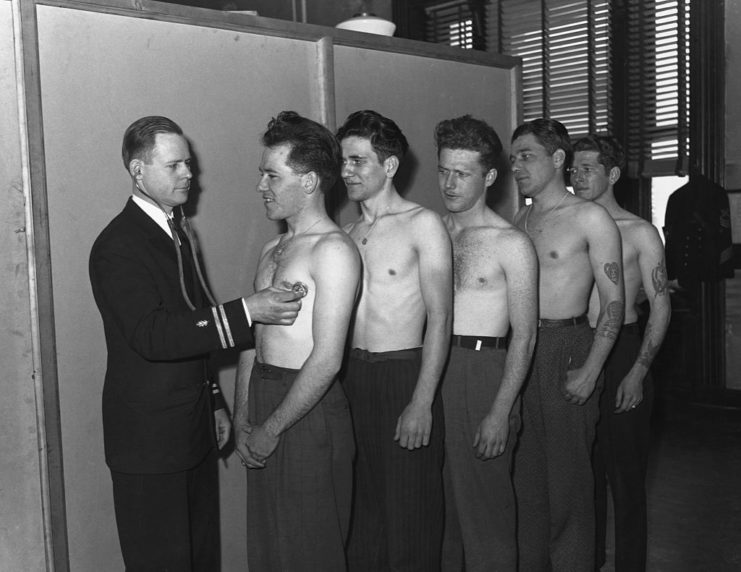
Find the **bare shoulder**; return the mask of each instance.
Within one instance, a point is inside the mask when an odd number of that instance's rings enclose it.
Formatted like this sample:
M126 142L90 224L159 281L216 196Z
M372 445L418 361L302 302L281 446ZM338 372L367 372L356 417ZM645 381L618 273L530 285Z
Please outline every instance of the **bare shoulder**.
M358 250L354 242L346 232L338 227L334 230L321 234L314 246L312 250L312 256L317 258L330 259L337 256L337 263L346 263L348 258L360 260Z
M639 251L652 250L659 248L663 251L663 244L658 231L654 225L648 221L636 215L631 216L614 220L617 224L624 241L630 244Z
M422 232L441 233L447 235L447 231L441 217L434 211L414 203L409 203L410 208L402 213L407 222L416 233Z
M569 210L564 209L567 216L566 223L572 232L577 231L581 231L585 237L602 237L610 234L611 228L613 237L619 237L617 225L612 217L606 209L600 205L590 201L575 197L578 200L568 207Z

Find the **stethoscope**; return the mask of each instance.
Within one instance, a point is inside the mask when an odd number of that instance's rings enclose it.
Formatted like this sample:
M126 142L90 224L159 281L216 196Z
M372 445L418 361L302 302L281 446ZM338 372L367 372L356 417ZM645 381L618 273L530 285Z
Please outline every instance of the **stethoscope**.
M172 241L175 249L177 259L179 279L181 292L186 303L191 310L196 309L189 296L185 285L183 261L180 245L180 241L174 223L173 217L167 213L160 203L145 190L142 182L135 179L135 185L140 192L147 197L165 214L168 225L170 229ZM191 255L196 272L201 286L212 306L218 305L205 282L199 262L197 241L182 206L179 207L181 215L180 225L183 232L191 247Z

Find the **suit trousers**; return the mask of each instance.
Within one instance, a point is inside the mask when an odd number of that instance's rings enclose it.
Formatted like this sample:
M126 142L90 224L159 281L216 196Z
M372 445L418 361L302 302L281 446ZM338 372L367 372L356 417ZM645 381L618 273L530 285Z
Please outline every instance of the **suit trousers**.
M605 561L607 505L607 483L612 496L615 519L615 572L643 572L646 566L647 540L647 507L645 483L648 464L650 421L653 398L653 384L649 373L643 383L643 400L636 408L622 413L614 413L616 396L618 387L637 359L641 344L641 336L638 324L634 323L623 327L604 368L604 388L600 401L600 416L594 453L597 548L597 565L601 566Z
M513 452L521 422L519 399L515 402L509 421L509 435L504 453L492 459L480 460L475 456L476 450L472 445L480 423L490 411L501 385L506 355L506 349L484 348L478 351L453 346L442 385L445 420L445 459L444 476L446 509L442 572L515 572L517 559L516 534L516 507L511 473Z
M568 371L582 366L589 352L594 334L587 323L576 325L539 328L532 368L523 393L523 427L515 457L514 479L518 510L519 569L523 572L593 572L595 553L594 485L591 458L598 416L599 384L584 405L575 405L566 401L561 391Z
M391 352L373 353L357 349L351 351L343 383L351 406L358 453L355 468L355 491L348 554L350 572L436 572L440 570L441 548L444 512L442 482L444 420L441 400L437 396L432 405L433 422L429 445L411 451L401 447L393 440L398 418L410 401L417 382L421 361L421 348Z
M220 534L217 452L214 448L198 465L185 471L165 474L128 474L111 470L116 520L122 553L127 572L163 572L167 571L190 572L217 572L220 568Z
M334 382L312 410L281 435L279 444L267 461L264 469L247 469L247 533L249 572L344 572L346 568L345 547L349 526L352 492L352 464L354 449L350 412L342 387L338 382ZM292 386L298 371L256 362L251 373L249 392L249 421L254 424L262 424L282 401Z

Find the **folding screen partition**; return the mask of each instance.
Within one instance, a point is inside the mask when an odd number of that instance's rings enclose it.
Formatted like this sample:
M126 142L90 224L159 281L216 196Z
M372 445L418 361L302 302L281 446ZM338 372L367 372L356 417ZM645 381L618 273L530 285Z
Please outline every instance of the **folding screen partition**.
M90 291L87 272L88 253L96 235L122 207L130 193L130 181L120 159L121 136L128 125L142 115L162 114L178 121L191 141L197 168L197 192L191 207L215 295L222 300L249 293L260 247L280 229L266 218L256 187L261 149L258 139L270 118L289 108L335 127L352 111L369 107L396 119L410 140L411 152L401 189L409 198L439 211L433 129L438 120L468 112L492 122L506 143L517 121L518 60L434 45L230 13L140 0L38 1L0 0L0 70L0 103L7 112L0 120L0 172L6 191L0 210L7 222L0 259L14 273L3 272L0 317L13 331L0 333L0 357L6 365L0 414L4 438L0 449L3 484L0 494L4 532L0 545L0 569L97 571L122 569L112 505L110 479L103 457L100 408L105 359L103 328ZM245 570L245 469L228 457L221 470L223 570ZM518 200L511 181L504 173L491 199L504 216L512 216ZM230 402L233 393L236 353L219 356L221 386ZM358 215L353 205L339 203L336 215L343 224Z

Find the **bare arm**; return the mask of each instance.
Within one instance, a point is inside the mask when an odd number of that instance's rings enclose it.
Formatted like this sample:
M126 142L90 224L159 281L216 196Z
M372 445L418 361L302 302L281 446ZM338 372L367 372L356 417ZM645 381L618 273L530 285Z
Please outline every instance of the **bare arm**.
M251 430L248 420L248 403L250 371L252 362L250 355L252 352L245 350L240 353L237 369L235 384L235 393L234 404L233 425L235 441L235 451L240 458L243 465L246 465L249 454L246 448L246 440Z
M608 213L600 207L592 210L584 216L584 228L587 238L590 261L600 302L600 313L595 330L594 340L586 360L582 367L568 372L566 382L563 389L564 396L569 402L580 405L586 402L594 390L597 379L623 324L624 310L624 292L621 239L618 228Z
M504 367L504 372L499 391L487 416L482 420L476 433L473 445L477 450L477 456L482 459L488 459L503 453L507 444L509 433L509 419L511 411L529 369L537 334L538 304L538 261L533 245L523 233L517 233L516 240L508 241L501 264L506 277L511 336Z
M422 298L426 309L427 320L422 352L422 361L418 380L410 402L399 417L394 438L401 446L411 450L428 444L432 426L432 405L436 391L448 354L452 322L452 254L449 236L440 218L432 213L424 212L424 219L419 222L415 231L419 258L419 278Z
M312 328L313 348L286 396L262 425L253 427L246 441L246 445L252 457L263 465L265 460L275 449L281 435L313 408L330 386L341 366L348 327L354 305L360 274L360 260L357 251L348 238L327 237L317 245L313 255L312 272L316 292L312 316Z
M671 308L668 287L663 244L654 226L644 225L637 237L638 262L641 273L642 285L649 303L650 314L637 360L619 386L615 406L617 412L624 412L640 403L643 398L643 381L664 339L671 316Z

